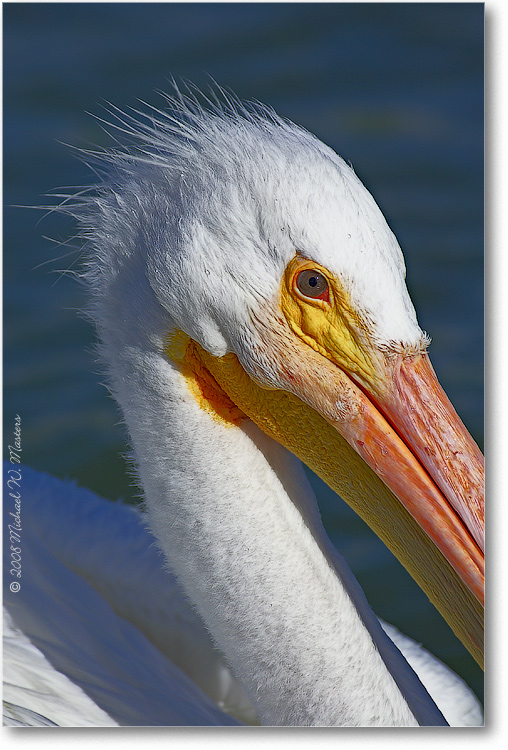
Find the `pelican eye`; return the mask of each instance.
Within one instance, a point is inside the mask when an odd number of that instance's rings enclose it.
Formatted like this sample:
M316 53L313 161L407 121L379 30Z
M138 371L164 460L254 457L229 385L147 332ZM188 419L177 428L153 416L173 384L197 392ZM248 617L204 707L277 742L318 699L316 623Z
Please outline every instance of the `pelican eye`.
M320 299L327 300L329 299L328 290L328 282L323 274L316 270L311 269L307 269L300 272L296 279L296 285L301 294L312 299Z

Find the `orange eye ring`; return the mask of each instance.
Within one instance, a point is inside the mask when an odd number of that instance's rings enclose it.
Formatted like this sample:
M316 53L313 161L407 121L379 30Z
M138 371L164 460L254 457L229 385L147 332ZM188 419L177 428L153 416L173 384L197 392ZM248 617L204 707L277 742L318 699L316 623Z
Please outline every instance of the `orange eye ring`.
M310 299L317 299L329 302L330 300L328 283L326 277L319 271L315 269L304 269L297 274L295 281L295 285L301 295Z

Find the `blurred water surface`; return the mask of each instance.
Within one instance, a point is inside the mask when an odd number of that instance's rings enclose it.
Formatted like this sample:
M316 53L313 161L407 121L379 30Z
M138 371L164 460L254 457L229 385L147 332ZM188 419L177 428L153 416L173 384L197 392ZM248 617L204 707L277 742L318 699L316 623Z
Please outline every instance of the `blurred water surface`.
M75 231L71 221L55 214L44 215L13 206L47 204L44 194L58 187L87 185L93 178L66 146L108 145L109 139L89 112L103 116L104 101L126 109L142 100L161 106L156 90L168 90L170 75L207 88L210 76L245 99L257 99L309 129L351 162L382 208L405 253L409 287L423 328L432 335L431 357L441 381L476 441L483 444L483 5L479 4L4 4L4 334L5 434L9 442L16 413L22 417L24 462L63 478L72 477L105 497L136 498L122 455L127 449L117 410L105 391L93 353L94 331L78 312L85 305L80 286L65 271L76 268L76 255L56 243L69 241ZM330 535L355 571L375 611L427 646L463 676L481 696L483 675L397 561L344 504L338 506L331 492L316 478L314 482Z

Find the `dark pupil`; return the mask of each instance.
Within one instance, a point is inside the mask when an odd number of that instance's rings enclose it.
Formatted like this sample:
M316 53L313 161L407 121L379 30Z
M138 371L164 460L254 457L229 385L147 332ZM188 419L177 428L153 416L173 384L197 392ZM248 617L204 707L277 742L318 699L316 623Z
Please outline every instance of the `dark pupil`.
M311 287L313 287L317 286L318 282L318 279L314 276L309 278L308 282Z

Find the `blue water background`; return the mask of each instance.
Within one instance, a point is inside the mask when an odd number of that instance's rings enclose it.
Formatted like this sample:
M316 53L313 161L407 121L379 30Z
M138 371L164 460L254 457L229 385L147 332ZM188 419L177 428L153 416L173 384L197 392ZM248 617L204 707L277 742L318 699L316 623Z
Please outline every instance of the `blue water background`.
M405 252L409 286L422 327L432 335L431 356L439 378L476 441L483 444L483 5L477 4L4 4L4 326L5 444L11 442L15 414L21 415L24 462L63 478L72 477L107 498L136 498L122 455L127 449L117 409L105 391L93 353L94 332L78 311L85 305L81 289L66 271L78 268L76 254L46 263L70 251L57 243L71 240L75 228L69 218L12 207L55 203L43 195L56 187L86 185L94 178L65 145L111 144L97 120L85 113L103 114L104 101L124 108L138 105L138 99L160 106L156 90L168 90L170 75L208 87L208 75L246 99L258 99L312 131L349 161L378 201ZM376 612L425 645L457 671L482 695L482 673L431 605L394 558L358 518L316 478L315 486L329 533L354 570Z

